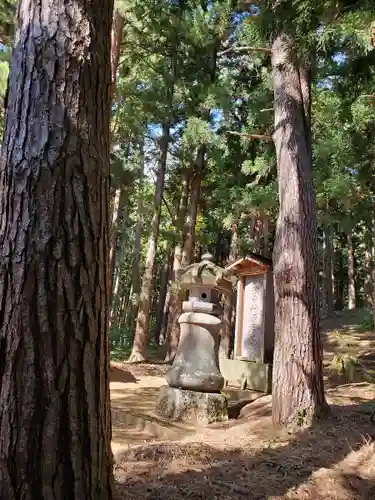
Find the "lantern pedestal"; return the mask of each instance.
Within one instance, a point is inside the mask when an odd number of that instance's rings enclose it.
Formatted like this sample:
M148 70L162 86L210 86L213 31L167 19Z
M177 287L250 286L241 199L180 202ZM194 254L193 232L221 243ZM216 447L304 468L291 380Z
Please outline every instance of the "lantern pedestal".
M164 386L160 388L157 406L158 413L165 418L171 421L178 421L192 424L205 425L216 422L228 421L227 399L221 394L186 390L168 386Z
M209 314L192 312L185 312L180 316L179 321L181 332L178 349L173 364L166 377L168 385L171 387L193 391L197 391L211 393L219 393L224 385L224 379L219 370L218 359L219 337L220 328L222 323L220 319Z

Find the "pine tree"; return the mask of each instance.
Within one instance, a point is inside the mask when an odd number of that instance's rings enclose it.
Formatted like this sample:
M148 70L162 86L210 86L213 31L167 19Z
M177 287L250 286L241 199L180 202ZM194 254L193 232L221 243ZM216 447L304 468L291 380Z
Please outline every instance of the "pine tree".
M1 258L0 293L0 492L0 500L93 499L113 499L110 404L109 400L108 317L109 293L108 236L110 67L109 63L112 4L110 0L83 3L78 9L76 2L21 0L18 11L18 26L10 73L8 105L2 154L0 213L1 222L0 243Z

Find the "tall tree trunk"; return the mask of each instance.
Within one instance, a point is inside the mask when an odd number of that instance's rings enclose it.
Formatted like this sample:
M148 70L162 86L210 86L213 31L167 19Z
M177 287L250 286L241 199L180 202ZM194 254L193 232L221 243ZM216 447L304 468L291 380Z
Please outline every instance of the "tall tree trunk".
M109 387L108 311L109 307L109 182L110 37L112 10L112 0L94 0L90 2L21 0L18 9L18 28L11 66L9 99L2 152L2 167L0 181L0 422L0 499L5 500L113 499L113 460L110 446L111 434Z
M134 328L134 323L137 316L137 312L139 307L141 290L141 243L142 231L144 220L144 165L145 161L143 140L139 146L139 170L138 189L137 212L137 216L135 229L132 274L131 284L132 290L132 295L129 302L129 310L127 310L130 333L133 334Z
M182 291L179 289L177 281L177 274L181 266L185 233L185 228L184 223L186 215L188 198L189 196L189 185L186 172L185 171L181 177L181 194L178 211L177 232L178 236L178 240L175 246L174 253L171 282L169 288L169 298L168 311L164 311L167 316L166 339L167 345L165 361L169 362L173 360L177 350L179 339L179 328L174 328L174 319L178 314L180 301L182 300Z
M324 253L323 257L324 273L324 290L326 299L327 309L327 314L330 316L334 313L334 301L333 278L333 252L332 229L330 226L326 226L324 230Z
M224 297L223 326L222 325L219 353L220 358L229 358L230 354L232 333L233 331L233 316L234 296L232 294ZM238 254L239 238L237 222L233 222L231 230L231 237L229 258L227 264L229 265L236 261Z
M124 198L127 190L123 189L121 194L120 203L119 215L117 215L115 240L114 244L110 246L110 304L111 308L110 319L110 326L112 325L112 321L114 318L114 311L115 311L119 301L118 293L120 281L120 274L121 266L125 250L124 232L128 216L128 211L129 207ZM111 259L111 250L114 248L115 252Z
M164 314L164 310L167 294L168 284L174 257L173 250L170 250L165 257L165 261L161 268L160 277L160 287L159 298L156 309L156 319L154 331L154 340L156 345L159 345L160 337L163 321Z
M114 13L112 26L111 37L111 96L113 97L116 89L117 77L117 71L119 63L120 55L120 50L122 38L123 31L125 23L125 18L121 14L117 8Z
M112 99L116 88L117 72L120 55L120 48L123 30L125 22L124 18L121 15L117 9L114 14L111 33L111 50L110 54L111 66L111 79L110 94ZM110 281L111 285L111 301L112 297L112 290L114 277L116 258L117 229L121 196L122 194L122 187L120 186L116 188L113 199L112 215L110 229L110 273L111 277Z
M280 207L273 255L275 292L275 331L276 339L273 370L273 420L275 424L297 424L306 425L327 408L324 392L322 362L322 347L319 329L318 272L316 241L317 226L315 194L312 179L312 163L310 117L310 72L293 62L292 42L286 34L279 34L274 40L272 46L272 61L275 109L275 129L274 138L276 149Z
M365 272L364 293L364 297L366 306L372 308L372 271L373 265L372 261L373 257L372 256L373 246L372 223L366 231L365 242L366 246L365 247Z
M350 310L356 308L356 303L355 280L354 254L353 245L352 232L351 231L347 234L348 252L348 307Z
M110 251L109 255L110 265L111 289L112 289L115 270L116 258L117 239L118 231L118 223L121 203L123 196L123 188L116 188L114 196L112 206L112 214L110 228Z
M184 241L181 260L178 268L188 266L192 261L194 247L195 233L195 229L198 207L200 196L200 190L203 173L205 154L206 147L202 146L198 151L197 155L196 168L191 185L191 190L184 232ZM186 298L186 291L179 288L176 282L175 287L172 307L170 308L171 327L169 335L169 341L166 360L172 361L176 354L180 336L180 329L178 321L182 311L182 303Z
M155 262L161 212L162 199L164 190L164 184L168 152L170 123L163 124L163 131L160 146L160 156L155 189L154 206L154 211L151 223L147 249L147 253L144 273L143 273L138 313L136 324L133 347L129 362L141 362L146 359L146 355L148 340L150 309L152 294L152 282Z
M344 268L343 257L344 249L346 246L346 237L343 237L343 233L340 233L338 245L336 245L334 249L335 253L335 261L334 280L335 288L334 286L335 306L335 310L342 310L344 307L344 280L346 280L346 277L344 277Z
M269 223L268 216L264 215L262 219L263 239L263 253L265 257L269 257Z
M184 238L184 242L182 255L181 266L184 267L191 263L193 254L195 237L195 229L200 198L201 186L203 175L206 150L206 146L201 146L198 151L197 154L195 169L192 182L188 209L185 227Z
M250 215L249 226L249 233L248 231L249 243L250 243L249 247L250 252L256 252L255 243L255 237L257 220L257 216L253 213Z

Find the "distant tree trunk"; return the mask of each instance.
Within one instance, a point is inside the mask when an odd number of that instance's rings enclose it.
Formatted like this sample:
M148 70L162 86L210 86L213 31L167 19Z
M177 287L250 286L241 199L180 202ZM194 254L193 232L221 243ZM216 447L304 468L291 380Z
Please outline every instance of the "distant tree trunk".
M121 15L117 9L114 14L111 33L111 51L110 55L111 61L111 79L110 94L112 99L116 88L117 75L117 71L120 55L120 48L123 30L125 22L124 18ZM111 299L112 297L112 292L115 268L116 258L117 229L120 203L122 192L121 185L115 191L113 199L112 213L112 217L110 229L110 255L109 257L110 261L111 283Z
M134 323L136 318L139 305L141 290L141 242L144 214L144 165L145 161L144 152L144 145L143 141L139 145L139 161L138 184L137 213L134 239L134 243L131 285L132 289L132 293L129 300L128 317L129 330L133 335L134 329Z
M121 198L123 198L123 189L117 188L114 195L112 206L112 213L110 229L110 251L109 255L110 263L111 285L111 297L115 270L116 258L117 241L118 229L118 224L121 202Z
M125 20L117 8L114 13L112 26L111 37L111 96L113 97L116 89L117 77L117 72L120 56L120 50Z
M184 236L184 241L181 264L183 268L191 263L194 249L195 233L195 229L200 198L201 184L203 176L206 150L206 146L201 146L199 149L197 154L195 170L191 186L191 190L187 215Z
M264 215L262 219L263 237L263 253L265 257L269 257L269 225L268 216Z
M204 165L206 148L203 145L197 152L196 168L191 185L191 189L184 231L184 240L181 261L178 265L178 269L188 266L192 261L194 248L195 232L195 228L197 217L198 206L200 197L200 190ZM170 309L170 322L171 326L169 336L169 340L166 360L172 361L176 355L180 334L180 329L178 320L182 312L182 303L186 298L186 291L178 289L178 284L175 283L175 288L173 296L173 302Z
M120 282L120 274L121 266L125 250L125 237L124 232L128 216L128 204L124 202L124 200L126 193L126 189L122 190L120 203L121 207L119 211L120 215L118 217L116 231L116 243L110 248L115 248L115 254L110 261L111 283L110 303L111 307L110 322L110 327L112 324L116 309L119 303L119 299L118 295Z
M137 319L132 352L128 362L140 362L145 361L148 341L148 336L150 312L152 293L152 283L155 261L161 213L161 209L168 152L170 123L164 123L163 128L162 137L160 143L160 158L155 189L154 206L154 212L150 227L150 231L147 248L147 253L144 273L142 279L138 314Z
M173 260L172 275L168 293L169 297L168 311L165 311L167 321L166 332L166 339L167 345L165 361L169 362L173 360L176 353L179 340L179 328L174 327L174 318L178 315L180 300L182 300L181 290L179 290L177 282L177 273L181 267L185 230L184 222L186 217L187 205L189 194L189 185L186 173L183 174L181 180L181 194L178 211L178 219L177 223L178 235L178 240L175 246Z
M263 230L262 225L262 220L259 216L256 221L255 230L255 252L259 254L260 252L261 254L262 250L261 238Z
M372 221L368 225L366 230L365 241L365 278L364 287L365 303L367 307L372 308L372 291L373 285L372 281L373 263L373 242L372 225Z
M94 500L110 500L114 497L109 386L108 318L110 277L109 266L109 182L110 36L113 3L109 0L84 2L52 0L40 1L20 0L18 10L18 27L10 72L8 105L2 154L0 184L0 499L5 500Z
M351 231L347 234L348 252L348 307L350 310L356 308L356 302L355 279L354 256L353 244L352 233Z
M330 226L326 226L324 230L324 254L323 258L324 270L324 288L326 300L327 308L327 314L330 316L334 313L334 301L333 278L333 250L332 233L332 229Z
M223 327L222 325L219 354L220 358L229 358L230 354L232 333L233 333L233 315L234 297L233 294L224 297ZM236 261L238 255L239 237L237 222L233 222L231 230L231 237L229 258L227 264L229 265Z
M319 329L318 270L316 241L316 204L312 176L312 165L310 111L311 104L310 81L310 72L292 61L292 42L286 34L280 34L274 38L272 46L272 61L274 92L275 122L274 140L276 148L280 207L273 255L275 292L275 329L276 339L273 369L273 420L275 424L309 424L316 415L322 415L327 406L324 393L322 362L322 348Z
M170 286L167 288L167 292L164 304L161 327L159 337L159 343L160 345L164 345L166 343L167 337L168 321L170 306L171 297L171 293Z
M339 234L339 241L338 245L334 247L335 259L334 281L335 287L334 286L335 295L335 309L341 311L344 307L344 279L346 279L344 276L343 251L346 246L346 238L343 238L343 234Z
M164 309L167 295L168 283L174 256L174 253L171 249L166 255L164 264L161 268L160 279L160 286L159 299L157 303L156 312L156 319L154 333L154 338L156 345L159 345L160 337L163 321L164 313Z

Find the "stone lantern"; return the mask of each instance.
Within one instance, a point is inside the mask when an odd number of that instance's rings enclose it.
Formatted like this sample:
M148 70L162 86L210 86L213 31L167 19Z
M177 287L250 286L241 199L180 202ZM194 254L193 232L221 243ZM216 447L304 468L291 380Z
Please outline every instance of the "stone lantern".
M171 420L194 421L205 423L227 420L227 400L220 392L224 385L224 379L220 373L218 354L219 349L222 309L219 304L219 298L221 294L231 294L233 286L231 276L222 268L214 264L210 254L205 254L200 263L193 264L180 271L178 276L181 288L189 290L189 299L182 304L183 313L179 319L181 333L177 352L173 363L166 377L169 386L161 387L157 409L159 413Z

